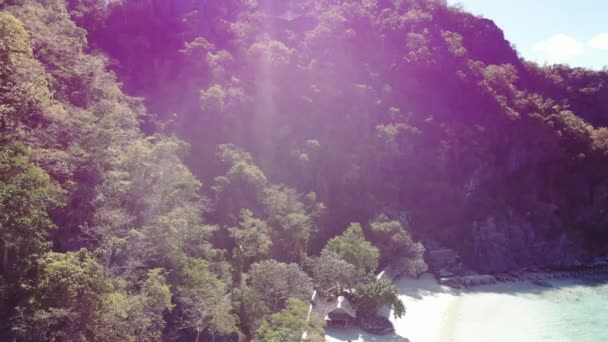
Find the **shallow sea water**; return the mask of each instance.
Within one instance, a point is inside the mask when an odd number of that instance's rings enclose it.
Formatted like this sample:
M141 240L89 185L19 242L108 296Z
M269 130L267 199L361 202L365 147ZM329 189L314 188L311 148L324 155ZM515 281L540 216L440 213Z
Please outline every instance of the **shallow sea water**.
M327 329L327 341L449 342L608 342L608 283L583 279L556 280L549 282L555 287L551 288L542 287L529 282L503 283L459 291L450 289L437 285L430 275L426 275L419 279L400 279L395 282L399 289L408 311L405 317L394 321L396 333L390 336L376 336L367 334L356 328L335 330Z

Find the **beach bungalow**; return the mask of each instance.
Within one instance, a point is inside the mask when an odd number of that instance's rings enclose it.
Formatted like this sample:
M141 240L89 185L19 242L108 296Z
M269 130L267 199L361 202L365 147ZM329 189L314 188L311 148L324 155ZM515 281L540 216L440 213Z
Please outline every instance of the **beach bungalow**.
M326 300L315 291L311 299L311 304L310 313L312 313L323 319L329 327L346 327L356 323L356 311L353 305L346 297L340 296L333 300Z
M339 296L335 301L331 302L327 308L327 312L324 318L327 326L336 327L346 327L356 322L356 312L353 306L348 299L343 296Z

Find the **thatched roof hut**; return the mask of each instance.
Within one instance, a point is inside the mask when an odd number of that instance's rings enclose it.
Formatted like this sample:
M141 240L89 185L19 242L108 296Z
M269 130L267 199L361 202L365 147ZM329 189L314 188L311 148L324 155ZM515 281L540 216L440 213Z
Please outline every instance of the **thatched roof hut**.
M325 320L328 326L348 326L352 324L356 321L356 310L350 301L345 296L340 296L333 300L326 300L320 296L315 291L311 299L312 304L311 311L312 313Z

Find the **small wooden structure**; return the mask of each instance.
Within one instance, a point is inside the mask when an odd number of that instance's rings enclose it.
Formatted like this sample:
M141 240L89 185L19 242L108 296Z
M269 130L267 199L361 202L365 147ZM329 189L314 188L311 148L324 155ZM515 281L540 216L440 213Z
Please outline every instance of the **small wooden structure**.
M350 301L343 296L339 296L334 302L330 303L329 310L324 318L328 326L341 327L346 327L350 325L356 321L356 312Z
M322 318L326 322L327 326L334 327L346 327L356 323L356 311L353 306L347 298L343 296L340 296L332 300L326 300L315 291L311 299L311 305L309 314L314 314Z

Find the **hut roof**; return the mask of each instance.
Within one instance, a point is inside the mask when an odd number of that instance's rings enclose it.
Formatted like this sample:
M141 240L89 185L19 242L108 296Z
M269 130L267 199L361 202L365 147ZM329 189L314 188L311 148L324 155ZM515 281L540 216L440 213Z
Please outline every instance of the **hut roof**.
M356 311L350 301L343 296L339 296L335 302L336 303L335 308L334 310L330 311L331 312L335 311L335 310L339 309L346 313L353 318L356 318Z
M328 301L322 298L318 294L313 297L312 311L319 317L324 318L329 314L338 310L342 311L353 318L356 318L356 311L351 303L348 299L343 296L340 296L335 299L336 300Z

